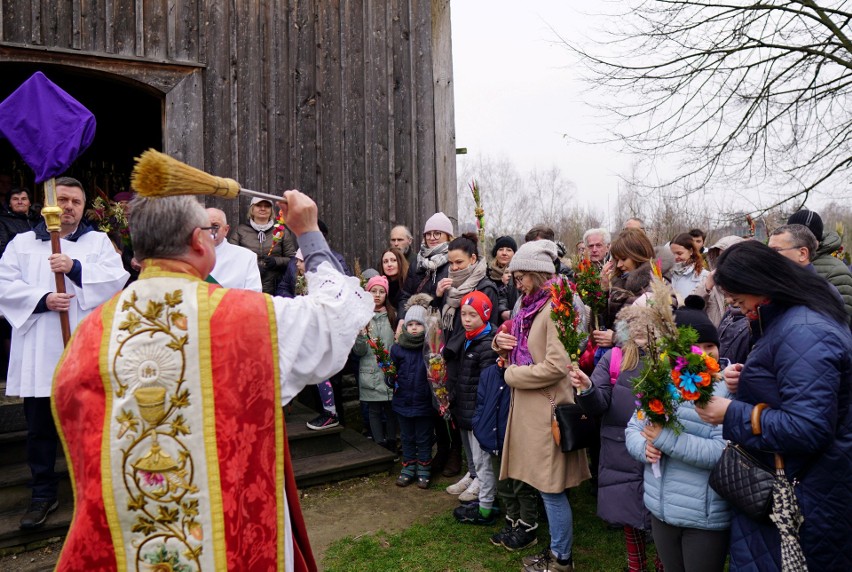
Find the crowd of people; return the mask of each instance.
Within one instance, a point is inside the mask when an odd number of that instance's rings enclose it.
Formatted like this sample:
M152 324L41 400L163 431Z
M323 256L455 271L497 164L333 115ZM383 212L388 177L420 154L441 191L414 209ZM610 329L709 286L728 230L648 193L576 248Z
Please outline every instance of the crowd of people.
M521 558L523 571L573 571L574 524L569 491L590 479L599 518L623 531L626 570L646 570L648 541L656 543L655 570L684 571L761 571L782 570L782 536L774 522L754 520L723 499L708 482L729 440L771 468L780 455L804 520L797 534L809 570L852 570L852 522L847 511L852 501L852 334L852 271L832 254L840 243L814 211L797 211L763 243L738 236L708 237L701 229L688 229L655 246L639 219L628 219L614 238L606 228L589 228L570 254L549 227L535 224L520 242L511 236L499 236L486 253L476 234L458 234L449 216L435 212L416 236L403 224L390 229L388 244L356 281L342 256L327 246L328 231L305 196L288 191L288 230L276 232L276 204L253 198L247 221L232 228L221 209L202 209L194 199L169 205L191 222L171 219L174 229L157 229L158 200L135 198L129 204L135 258L129 262L82 218L85 193L77 180L58 180L64 253L51 255L43 223L29 213L29 192L15 189L0 222L0 309L10 325L12 350L7 393L25 397L34 497L21 527L40 527L57 506L55 459L58 438L50 412L51 397L69 444L86 430L61 414L76 404L71 372L58 377L54 394L49 383L63 347L51 334L60 311L68 311L75 326L92 311L103 324L87 330L89 343L109 329L120 297L123 311L140 300L191 283L199 294L192 311L247 333L236 345L288 329L270 340L270 362L250 375L227 361L237 349L215 344L198 355L203 394L204 359L212 359L212 382L226 370L260 384L265 374L282 386L277 399L284 404L307 384L314 384L322 411L307 426L319 432L342 423L341 374L347 361L357 376L364 434L400 457L396 486L429 489L436 474L459 479L445 489L460 500L453 514L460 525L500 526L489 541L513 553L537 545L542 514L551 538L541 553ZM679 431L637 417L633 381L642 373L651 339L640 308L648 304L656 266L671 289L671 303L677 325L695 329L700 350L723 365L714 382L714 397L704 406L678 405ZM571 278L580 259L597 267L606 309L594 316L584 307L587 341L573 364L550 315L552 283ZM589 448L564 453L552 432L555 406L575 402L599 424L599 443ZM441 326L449 408L442 408L431 389L424 352L429 326ZM310 548L298 536L302 518L287 490L287 518L297 537L287 561L311 567ZM194 284L203 279L235 292L256 291L272 297L217 294ZM70 294L52 294L53 272L66 274ZM325 348L320 355L308 355L296 332ZM113 343L124 344L135 332L125 321ZM257 318L239 310L259 304L265 317L255 332ZM82 533L72 530L71 551L81 552ZM139 280L129 285L131 264L143 268ZM128 401L123 391L116 392L113 412ZM87 513L93 519L110 506L97 505ZM172 324L186 331L184 311ZM151 451L160 451L155 428ZM143 543L128 532L124 541ZM387 349L387 363L375 350ZM110 378L121 387L121 372ZM153 427L163 419L146 418Z

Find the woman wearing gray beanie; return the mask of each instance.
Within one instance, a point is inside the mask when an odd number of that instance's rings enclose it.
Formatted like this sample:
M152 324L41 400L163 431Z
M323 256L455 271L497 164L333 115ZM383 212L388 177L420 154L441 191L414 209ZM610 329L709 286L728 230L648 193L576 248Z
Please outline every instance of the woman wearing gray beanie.
M557 254L556 245L547 239L525 243L519 248L508 267L522 295L521 309L512 320L509 332L499 332L495 337L493 347L506 361L505 382L513 391L504 441L500 479L514 479L535 487L540 493L544 503L551 535L550 545L541 554L523 558L524 570L572 571L573 517L565 490L577 486L590 476L585 450L563 453L553 438L551 427L552 409L555 404L574 403L573 392L568 375L569 357L558 338L556 327L550 316L550 286L554 273L554 260ZM532 545L535 539L534 527L513 510L523 511L524 507L516 507L507 502L507 517L516 526L503 531L503 538L491 538L511 549Z

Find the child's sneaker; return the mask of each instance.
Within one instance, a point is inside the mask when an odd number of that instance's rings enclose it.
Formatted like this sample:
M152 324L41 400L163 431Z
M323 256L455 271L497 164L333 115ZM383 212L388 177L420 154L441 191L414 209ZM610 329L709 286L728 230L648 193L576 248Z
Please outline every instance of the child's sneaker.
M417 477L417 484L418 488L423 489L428 489L430 485L430 477L421 475Z
M458 498L460 502L470 502L478 499L480 488L480 483L478 478L474 478L470 484L465 491L460 494Z
M312 420L306 423L307 428L312 430L319 431L336 427L340 424L337 415L332 415L326 412L325 411Z
M470 472L467 472L458 482L454 484L447 487L446 492L452 495L459 495L467 490L467 489L473 481L473 477L471 477Z
M499 511L496 507L489 509L481 509L478 503L457 507L454 511L454 516L458 522L465 524L482 525L491 525L495 523L497 514Z

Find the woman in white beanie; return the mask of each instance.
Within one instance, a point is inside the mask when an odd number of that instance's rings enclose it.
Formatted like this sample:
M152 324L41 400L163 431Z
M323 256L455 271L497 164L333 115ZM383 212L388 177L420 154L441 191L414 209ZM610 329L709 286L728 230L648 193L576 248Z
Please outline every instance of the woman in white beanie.
M557 248L551 240L540 240L526 243L519 248L508 267L522 295L521 309L512 320L510 332L499 332L495 337L493 346L506 361L505 382L513 390L504 442L500 479L514 479L529 484L539 491L544 502L551 536L550 544L541 554L523 558L524 571L572 572L573 517L565 490L577 486L590 476L585 450L563 453L554 440L551 429L552 408L555 404L574 403L573 393L568 374L570 359L559 339L555 325L550 316L550 288ZM520 536L536 536L529 530L505 531L506 546Z
M274 208L270 200L256 197L252 199L247 222L239 225L229 238L230 243L249 249L256 254L262 282L262 292L269 294L275 294L278 283L297 247L295 239L287 228L282 239L273 249L273 235L275 222Z
M444 213L438 212L430 217L426 222L416 264L410 265L399 303L398 316L404 315L404 306L412 295L424 293L433 297L433 307L441 308L442 302L436 295L437 284L440 280L448 277L449 272L448 257L448 246L453 237L454 232L452 222Z
M432 308L441 309L444 304L443 297L437 294L438 283L449 276L449 243L453 238L454 232L452 222L444 213L438 212L431 216L426 222L416 264L410 265L399 299L397 316L404 316L408 300L415 294L427 294L433 298L431 304ZM436 425L438 441L436 454L432 464L432 474L441 473L447 476L459 475L461 462L460 443L452 444L442 418L436 413ZM396 326L397 335L401 334L403 323L401 319ZM447 461L452 455L452 462L447 468Z

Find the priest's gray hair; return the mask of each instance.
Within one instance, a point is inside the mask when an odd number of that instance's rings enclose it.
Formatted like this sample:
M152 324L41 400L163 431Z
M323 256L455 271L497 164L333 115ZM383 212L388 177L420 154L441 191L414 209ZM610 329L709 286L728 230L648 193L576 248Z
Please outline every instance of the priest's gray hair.
M185 195L147 198L138 195L130 203L129 226L135 258L139 260L150 258L178 258L188 253L190 236L196 228L209 226L209 220L207 212L194 196Z

